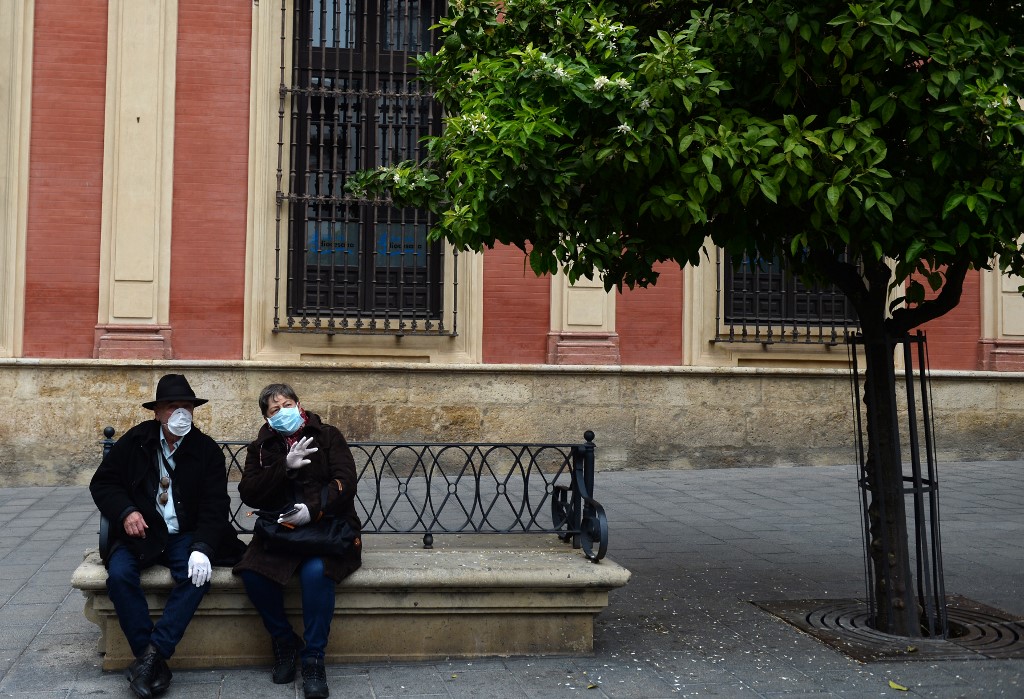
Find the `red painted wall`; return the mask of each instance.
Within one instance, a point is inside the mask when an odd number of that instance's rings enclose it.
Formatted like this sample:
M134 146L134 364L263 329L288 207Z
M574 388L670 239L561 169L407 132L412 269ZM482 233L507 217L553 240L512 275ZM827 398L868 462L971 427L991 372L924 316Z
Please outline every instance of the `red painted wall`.
M550 328L550 276L537 277L530 268L523 252L512 246L497 246L485 253L484 260L482 349L484 363L542 363L546 361L548 335Z
M247 191L250 52L252 8L249 2L218 3L207 0L183 0L179 3L176 90L174 191L173 201L170 303L175 358L241 359L243 337ZM272 188L272 181L261 185Z
M931 369L977 370L981 368L981 302L980 273L972 270L966 277L960 302L957 307L943 316L920 327L926 334Z
M625 289L616 300L616 330L619 336L621 363L625 365L680 365L682 361L682 337L683 271L671 264L663 264L655 267L660 274L656 285L646 288Z
M107 0L79 0L71 6L63 0L35 0L32 102L25 273L25 310L23 357L91 358L98 313L98 289L102 191L107 23Z

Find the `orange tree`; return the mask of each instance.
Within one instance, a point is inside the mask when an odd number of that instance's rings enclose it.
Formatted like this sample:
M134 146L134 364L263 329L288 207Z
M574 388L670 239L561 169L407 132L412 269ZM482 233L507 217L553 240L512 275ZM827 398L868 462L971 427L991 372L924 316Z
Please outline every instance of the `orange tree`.
M600 274L608 288L656 283L655 262L700 265L708 240L735 256L781 257L807 281L833 283L848 297L858 316L866 347L866 380L878 395L894 395L892 340L956 307L968 270L996 266L1017 275L1024 271L1019 235L1024 227L1024 74L1021 61L1024 6L1017 0L882 0L857 3L835 0L640 1L610 0L453 0L439 30L438 50L416 60L445 111L445 130L425 144L426 158L363 173L348 184L353 197L389 197L400 204L428 207L439 215L431 236L474 251L498 243L519 245L538 274L563 268L571 279ZM890 599L875 625L894 634L917 635L919 627L901 489L902 465L888 400L868 405L869 459L876 461L870 515L888 512L890 542L873 541L873 555L890 554L874 567L878 600Z

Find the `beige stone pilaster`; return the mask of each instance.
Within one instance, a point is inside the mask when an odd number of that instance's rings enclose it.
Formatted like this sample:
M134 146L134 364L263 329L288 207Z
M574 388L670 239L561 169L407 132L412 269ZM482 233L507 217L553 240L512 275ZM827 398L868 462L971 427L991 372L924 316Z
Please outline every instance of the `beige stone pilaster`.
M28 182L28 164L30 133L34 0L0 0L0 357L15 357L21 354L22 326L24 306L24 271Z
M1018 289L1024 282L1024 278L1002 274L996 271L981 271L982 355L982 368L987 370L1024 371L1024 297Z
M552 364L620 364L619 339L615 329L615 294L606 292L600 279L580 279L571 284L564 273L560 272L552 276L551 309L551 328L548 339L547 363Z
M108 45L99 308L94 355L101 358L172 358L169 304L175 98L175 71L178 0L110 0L108 7Z

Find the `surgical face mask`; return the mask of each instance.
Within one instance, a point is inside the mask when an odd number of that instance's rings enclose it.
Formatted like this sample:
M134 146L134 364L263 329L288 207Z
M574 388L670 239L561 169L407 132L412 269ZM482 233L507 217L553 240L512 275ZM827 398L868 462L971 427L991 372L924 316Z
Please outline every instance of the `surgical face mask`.
M169 417L166 424L167 428L172 434L178 437L183 437L189 432L192 426L192 414L187 409L181 408L177 408Z
M271 428L284 435L289 436L295 432L302 426L304 422L298 407L286 407L281 409L272 416L268 418L268 422Z

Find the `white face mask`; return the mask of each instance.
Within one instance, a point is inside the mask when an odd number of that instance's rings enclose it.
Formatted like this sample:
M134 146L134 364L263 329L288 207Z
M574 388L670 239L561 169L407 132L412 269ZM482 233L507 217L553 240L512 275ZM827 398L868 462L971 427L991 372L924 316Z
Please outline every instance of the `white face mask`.
M183 437L190 431L192 424L192 415L187 409L181 408L177 408L169 417L166 424L169 431L174 435L179 437Z

